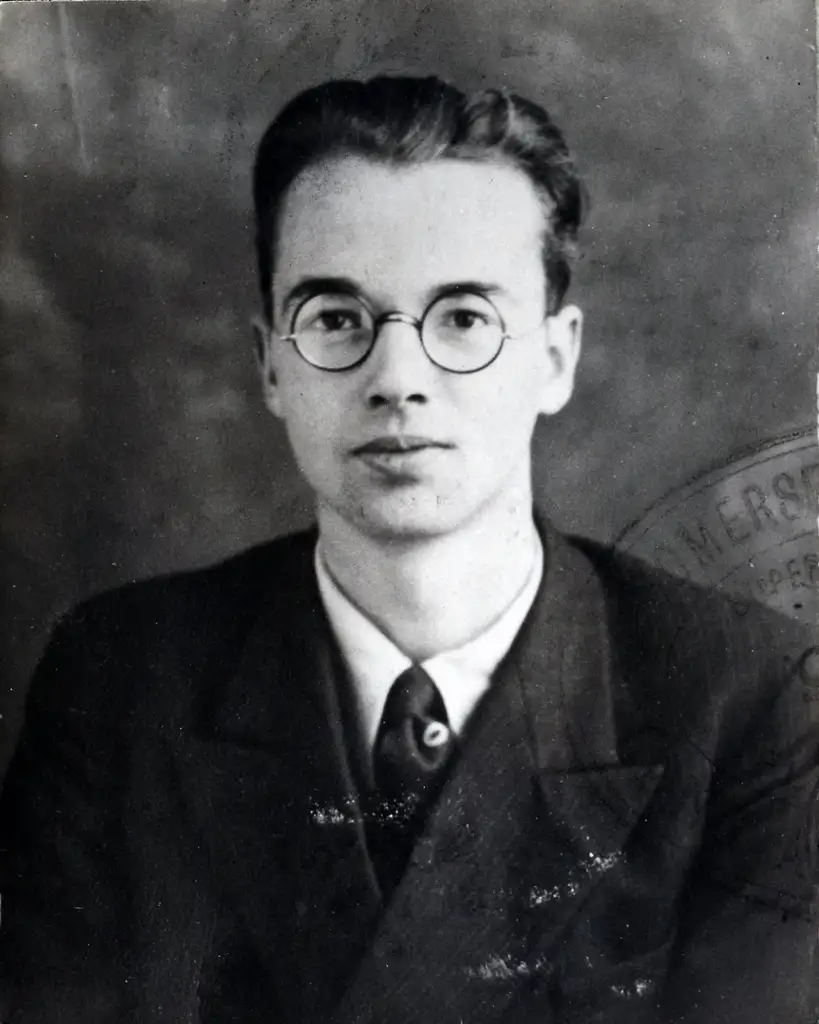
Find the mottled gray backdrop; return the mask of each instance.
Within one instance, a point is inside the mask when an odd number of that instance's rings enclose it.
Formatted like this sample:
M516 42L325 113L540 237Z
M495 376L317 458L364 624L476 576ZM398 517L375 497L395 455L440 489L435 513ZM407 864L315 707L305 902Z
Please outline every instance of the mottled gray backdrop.
M256 302L250 228L249 169L255 142L278 106L298 90L328 77L388 71L437 72L466 87L502 83L542 101L564 128L595 198L573 297L587 313L586 352L572 407L539 430L536 452L538 491L562 527L609 539L661 495L737 449L813 423L816 207L813 139L815 38L811 0L431 0L194 0L161 3L6 3L0 6L2 157L2 462L0 767L12 744L28 675L56 615L88 593L141 576L206 562L304 521L310 509L277 425L263 413L255 385L248 321Z

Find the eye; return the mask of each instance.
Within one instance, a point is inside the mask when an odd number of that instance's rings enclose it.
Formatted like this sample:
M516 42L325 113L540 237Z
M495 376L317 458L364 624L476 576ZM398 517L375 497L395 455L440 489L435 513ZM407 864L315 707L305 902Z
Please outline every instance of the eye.
M490 322L484 313L466 307L448 309L442 321L455 329L467 331L477 326L484 326Z
M335 310L322 310L307 327L322 330L330 333L344 331L358 330L362 327L361 315L352 311L339 309Z
M332 294L320 294L312 297L303 304L297 312L293 326L296 333L309 333L322 336L349 335L360 331L369 326L369 314L357 298L351 296Z
M477 340L489 335L494 335L500 328L499 315L492 305L482 296L470 293L448 295L437 301L428 312L428 326L438 337L455 342L459 340L473 339Z

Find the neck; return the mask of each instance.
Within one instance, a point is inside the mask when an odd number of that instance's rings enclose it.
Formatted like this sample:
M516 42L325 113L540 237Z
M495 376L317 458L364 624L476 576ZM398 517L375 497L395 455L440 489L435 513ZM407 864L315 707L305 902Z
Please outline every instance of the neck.
M527 582L533 566L539 541L532 515L531 494L526 500L511 500L446 535L410 540L364 534L326 508L319 508L321 551L327 568L346 596L413 660L421 660L463 644L477 636L504 612Z

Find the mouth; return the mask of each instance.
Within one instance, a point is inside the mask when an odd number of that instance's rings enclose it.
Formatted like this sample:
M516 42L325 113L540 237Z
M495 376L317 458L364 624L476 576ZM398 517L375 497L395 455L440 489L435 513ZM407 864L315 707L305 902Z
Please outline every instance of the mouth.
M421 435L387 435L372 440L353 449L353 455L399 455L433 449L451 449L451 445Z

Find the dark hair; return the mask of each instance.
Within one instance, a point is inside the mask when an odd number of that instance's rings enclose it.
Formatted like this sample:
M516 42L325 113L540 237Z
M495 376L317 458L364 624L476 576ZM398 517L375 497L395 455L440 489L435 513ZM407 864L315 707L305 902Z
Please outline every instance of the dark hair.
M469 96L439 78L379 77L367 81L335 80L304 91L291 100L269 126L259 144L253 178L258 266L265 314L272 321L271 287L279 214L288 188L304 169L326 157L355 154L388 164L417 164L443 158L504 161L522 170L533 183L544 209L544 265L547 279L549 312L559 308L570 282L570 264L578 229L585 209L585 192L562 134L540 106L502 89L484 90Z

